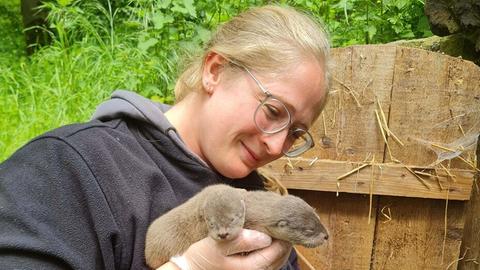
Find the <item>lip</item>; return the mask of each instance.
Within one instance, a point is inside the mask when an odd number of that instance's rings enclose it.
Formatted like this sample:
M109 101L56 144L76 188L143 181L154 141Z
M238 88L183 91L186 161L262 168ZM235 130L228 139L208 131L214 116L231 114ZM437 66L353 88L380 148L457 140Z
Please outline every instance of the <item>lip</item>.
M248 154L247 157L249 162L247 163L252 163L250 164L254 165L259 162L259 157L248 147L242 142L241 143L242 145L245 149Z

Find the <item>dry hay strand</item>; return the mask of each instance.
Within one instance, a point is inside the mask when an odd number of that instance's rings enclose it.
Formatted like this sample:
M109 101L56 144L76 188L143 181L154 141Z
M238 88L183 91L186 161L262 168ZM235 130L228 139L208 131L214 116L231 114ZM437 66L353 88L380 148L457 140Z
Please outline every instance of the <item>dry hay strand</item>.
M281 183L279 179L270 175L268 175L268 173L264 171L259 171L259 174L262 176L264 185L267 190L278 193L282 195L288 195L288 189Z
M309 270L316 270L316 269L308 260L299 250L298 248L294 247L295 250L297 254L299 259L307 266Z
M443 265L444 259L445 251L447 235L448 227L448 211L449 195L450 185L447 186L446 191L445 209L444 214L444 234L442 246L441 262Z
M374 167L373 165L375 161L375 155L374 155L371 162L371 178L369 190L369 209L368 220L368 224L372 223L371 222L372 215L373 201L373 196L374 178Z
M383 223L387 223L391 221L392 221L392 216L390 208L388 205L384 205L386 206L382 207L381 211L380 211L382 215L387 219L383 221ZM388 212L388 214L384 212L386 208Z
M348 172L342 175L337 177L337 181L340 180L341 180L349 176L354 173L359 171L364 168L368 166L369 166L373 165L370 163L366 163L368 164L364 164L355 168Z
M424 179L413 171L411 168L406 165L403 165L404 167L405 168L420 181L423 185L429 189L431 189L429 185L428 184L425 179Z
M346 92L349 93L353 98L358 108L362 107L362 106L359 101L357 97L358 93L354 90L341 81L334 77L331 77L348 91Z
M462 260L464 260L465 257L469 249L470 248L466 248L463 254L460 258L454 260L447 265L446 270L450 269L450 267L451 267L456 263Z
M382 137L386 146L388 153L390 157L390 160L394 161L398 160L394 158L391 152L385 132L379 116L378 110L376 108L374 111L376 116L377 122L381 132Z
M375 95L375 99L378 109L378 111L376 111L377 117L377 122L378 120L380 126L384 129L386 133L386 137L390 137L390 136L399 144L403 147L404 145L404 143L397 137L393 131L392 132L388 126L388 122L382 107L380 100ZM378 113L379 111L379 115L378 117ZM380 120L381 117L381 122Z

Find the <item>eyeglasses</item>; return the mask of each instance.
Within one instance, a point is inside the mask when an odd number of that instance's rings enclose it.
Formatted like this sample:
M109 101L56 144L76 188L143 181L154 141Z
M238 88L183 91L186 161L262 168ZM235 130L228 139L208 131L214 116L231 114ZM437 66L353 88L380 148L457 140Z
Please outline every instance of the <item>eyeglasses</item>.
M291 114L285 104L270 93L251 72L247 67L239 66L244 69L255 82L262 91L265 96L264 100L259 100L260 102L254 113L254 122L257 128L262 132L268 134L275 134L291 126L292 120ZM314 142L310 133L305 129L298 127L293 127L289 129L287 139L285 142L282 150L285 156L292 157L299 156L314 146Z

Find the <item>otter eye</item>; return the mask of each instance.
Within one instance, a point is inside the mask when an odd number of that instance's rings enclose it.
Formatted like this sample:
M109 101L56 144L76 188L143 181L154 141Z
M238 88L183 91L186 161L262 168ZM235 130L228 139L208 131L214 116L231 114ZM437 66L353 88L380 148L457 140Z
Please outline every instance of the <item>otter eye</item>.
M306 235L313 235L314 234L314 230L308 229L307 229L304 231Z
M276 225L279 227L284 227L288 226L288 222L284 220L280 220Z

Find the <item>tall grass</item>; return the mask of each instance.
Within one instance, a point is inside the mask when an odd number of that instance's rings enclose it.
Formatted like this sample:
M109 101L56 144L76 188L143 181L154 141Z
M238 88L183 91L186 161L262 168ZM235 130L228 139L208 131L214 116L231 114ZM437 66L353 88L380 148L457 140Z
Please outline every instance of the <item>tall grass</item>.
M211 28L249 7L277 1L257 0L147 0L56 0L46 1L45 7L49 12L49 31L52 37L52 44L44 47L28 58L23 54L25 46L21 32L19 0L0 0L0 162L6 158L19 147L30 139L46 131L69 123L87 121L97 105L109 97L114 89L128 89L136 91L145 96L164 102L172 102L174 80L181 64L179 55L194 54L209 37ZM343 0L316 1L310 0L278 0L283 4L287 3L324 20L335 46L369 42L381 42L425 34L425 16L421 14L423 4L416 0L393 1Z
M117 0L77 1L47 1L43 8L48 10L49 31L52 38L52 43L42 48L31 56L18 59L14 64L0 64L0 162L28 140L48 130L70 123L87 121L97 105L109 97L115 89L130 89L150 98L169 103L173 102L173 91L176 75L180 65L179 53L185 56L196 52L208 38L211 28L248 7L257 4L255 0L247 1L243 0L221 3L205 1L199 1L194 8L192 1Z
M20 146L33 137L48 130L65 124L88 120L96 105L107 98L114 89L133 89L149 97L155 96L169 100L173 86L173 75L176 71L178 56L172 52L166 52L161 55L155 55L138 47L137 38L143 30L115 33L114 12L99 4L64 7L48 3L53 41L50 46L45 47L28 58L22 58L18 64L0 65L0 154L0 160L4 159Z

